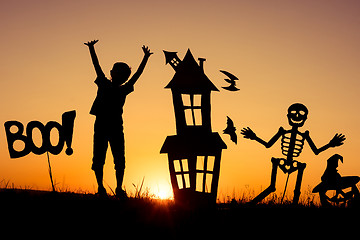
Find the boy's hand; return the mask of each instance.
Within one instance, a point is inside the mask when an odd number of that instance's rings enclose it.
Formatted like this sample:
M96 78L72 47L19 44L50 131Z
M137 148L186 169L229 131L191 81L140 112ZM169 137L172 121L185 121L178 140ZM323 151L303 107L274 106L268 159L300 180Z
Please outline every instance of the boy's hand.
M150 50L148 46L143 45L142 48L143 51L145 56L148 57L152 54L154 53L150 52Z
M93 46L100 40L94 40L92 41L88 41L87 43L83 43L89 47Z

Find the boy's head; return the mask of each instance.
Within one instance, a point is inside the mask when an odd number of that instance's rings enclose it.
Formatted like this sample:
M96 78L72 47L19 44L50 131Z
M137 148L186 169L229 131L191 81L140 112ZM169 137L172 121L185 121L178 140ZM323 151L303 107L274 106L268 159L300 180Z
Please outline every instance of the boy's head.
M120 62L116 62L113 66L112 70L110 72L111 77L114 84L118 84L120 85L126 82L129 77L131 73L131 69L126 63Z

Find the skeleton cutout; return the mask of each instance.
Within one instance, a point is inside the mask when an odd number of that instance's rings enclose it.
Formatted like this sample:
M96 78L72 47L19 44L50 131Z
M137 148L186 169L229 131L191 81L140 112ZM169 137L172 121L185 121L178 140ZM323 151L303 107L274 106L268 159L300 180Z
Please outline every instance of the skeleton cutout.
M341 134L336 134L329 143L318 149L310 137L309 131L302 132L298 131L298 128L303 126L306 120L307 120L308 110L304 104L296 103L289 106L287 116L289 124L292 128L286 131L283 127L280 127L277 133L267 142L256 136L256 134L249 128L243 128L241 131L245 138L255 140L263 145L267 148L270 148L281 136L281 146L282 154L287 158L272 158L272 169L270 186L253 199L252 203L257 203L261 201L272 192L276 190L275 186L276 182L277 169L278 167L286 174L290 174L293 172L298 171L294 193L293 203L297 205L299 198L303 172L307 164L294 160L294 158L299 157L303 149L305 140L307 141L313 152L317 155L321 152L331 147L341 146L346 137Z

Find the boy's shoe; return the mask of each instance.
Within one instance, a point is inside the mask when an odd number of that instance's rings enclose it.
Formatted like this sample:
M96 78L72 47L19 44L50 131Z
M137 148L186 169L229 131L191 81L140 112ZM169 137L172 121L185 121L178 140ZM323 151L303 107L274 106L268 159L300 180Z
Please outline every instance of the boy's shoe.
M127 195L125 191L124 190L120 188L116 188L115 193L117 198L122 199L127 199Z
M95 194L101 197L106 197L107 195L106 189L102 186L99 186L98 188L98 192Z

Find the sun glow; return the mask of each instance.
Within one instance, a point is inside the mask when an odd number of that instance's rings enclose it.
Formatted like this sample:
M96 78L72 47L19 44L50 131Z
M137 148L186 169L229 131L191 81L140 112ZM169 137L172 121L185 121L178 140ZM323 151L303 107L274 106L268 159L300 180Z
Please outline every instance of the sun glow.
M157 191L154 193L155 197L156 198L164 200L167 199L173 199L173 193L171 187L171 186L164 185L160 185L158 186L157 187Z
M173 194L168 192L169 191L160 191L156 196L160 199L166 200L164 199L169 199L173 198Z

